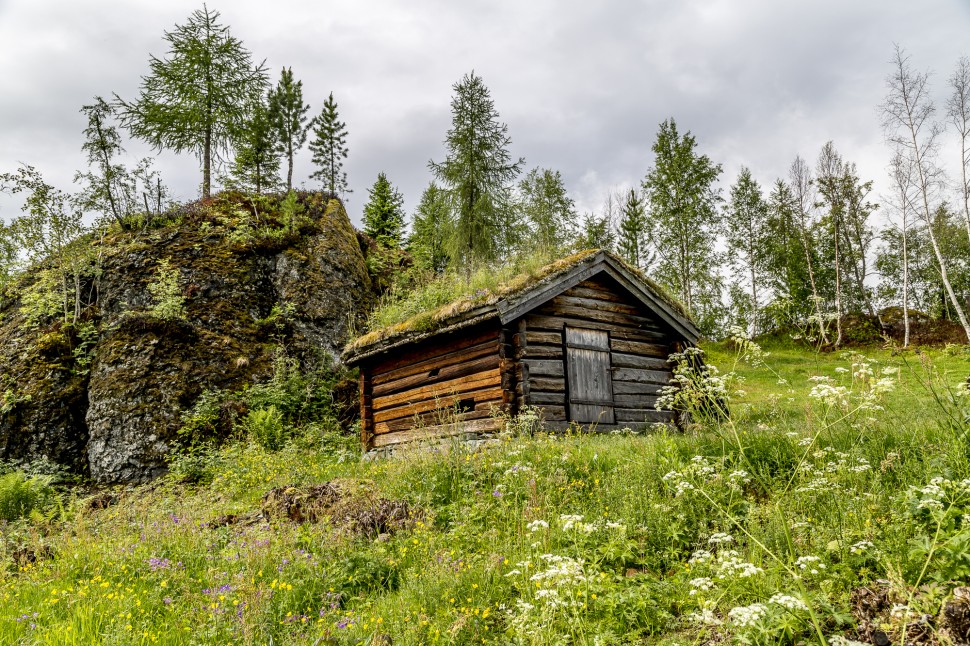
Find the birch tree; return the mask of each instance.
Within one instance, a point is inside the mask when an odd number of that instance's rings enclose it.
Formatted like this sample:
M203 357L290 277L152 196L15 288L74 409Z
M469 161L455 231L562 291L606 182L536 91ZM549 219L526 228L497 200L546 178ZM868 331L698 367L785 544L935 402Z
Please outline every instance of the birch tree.
M752 337L757 334L760 304L759 289L764 283L762 272L767 260L768 244L768 211L759 184L753 178L749 169L743 166L736 182L730 189L726 212L725 227L730 262L739 273L746 274L749 289L750 309L749 333Z
M807 269L812 295L812 300L820 331L820 341L824 344L828 344L825 317L822 307L823 299L820 293L818 282L816 275L814 240L810 230L813 210L815 203L815 187L812 176L811 170L803 158L797 155L789 169L789 183L793 196L801 246L805 255Z
M696 140L689 131L681 135L674 120L670 119L661 123L653 148L655 164L645 177L643 185L649 208L649 236L657 256L656 275L683 303L700 324L712 326L721 309L720 295L721 283L716 271L720 258L714 247L720 221L718 209L721 198L716 184L722 166L696 151Z
M910 226L911 198L910 191L912 186L913 172L912 165L898 152L893 158L890 165L890 176L894 193L894 206L900 217L899 230L899 236L901 244L900 256L900 269L902 276L902 292L901 301L903 313L904 329L904 335L903 348L909 347L910 337L910 320L909 311L910 293L909 232Z
M894 149L912 166L916 201L916 211L925 222L937 262L941 279L952 307L970 342L970 327L963 307L954 291L942 250L933 226L934 203L938 200L942 182L942 173L937 164L940 125L933 119L936 109L930 94L928 74L915 71L910 64L909 56L897 45L892 63L893 69L887 80L888 95L883 106L883 124L887 138Z

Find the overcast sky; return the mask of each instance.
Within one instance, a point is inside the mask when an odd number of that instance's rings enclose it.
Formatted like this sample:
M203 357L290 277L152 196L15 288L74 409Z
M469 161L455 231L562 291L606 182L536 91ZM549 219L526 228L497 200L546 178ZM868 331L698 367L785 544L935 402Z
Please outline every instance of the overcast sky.
M726 190L744 164L764 186L783 174L797 153L813 161L828 139L882 192L888 156L878 118L894 42L905 47L917 68L933 71L934 90L942 102L946 81L959 57L970 54L970 3L965 0L812 0L665 0L565 1L537 0L396 1L330 0L326 2L212 0L209 4L258 60L265 59L274 84L282 66L291 66L315 115L332 90L349 131L350 216L358 223L368 188L381 170L404 192L409 214L429 180L428 160L442 161L453 84L471 70L482 76L512 139L512 154L526 158L526 169L538 166L560 170L579 210L598 210L609 190L637 185L652 164L651 146L659 123L670 116L696 136L700 150L724 166L721 184ZM163 32L182 22L202 3L182 0L151 3L115 0L0 0L0 173L14 170L20 162L36 166L56 185L69 190L75 170L83 167L80 107L96 95L135 98L150 55L165 56ZM194 156L162 154L158 167L180 201L197 198L201 172ZM312 188L310 154L305 148L296 160L295 182ZM15 216L20 202L0 196L0 218ZM128 142L130 162L151 151L139 142Z

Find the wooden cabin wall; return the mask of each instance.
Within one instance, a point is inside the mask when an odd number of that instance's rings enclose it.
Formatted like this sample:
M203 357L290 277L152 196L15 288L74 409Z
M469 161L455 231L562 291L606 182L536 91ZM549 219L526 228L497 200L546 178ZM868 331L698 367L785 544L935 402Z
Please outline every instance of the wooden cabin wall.
M672 413L656 411L655 404L660 388L668 384L673 374L666 358L675 350L673 336L658 319L609 277L596 276L562 293L520 319L515 340L519 360L517 394L523 404L538 406L544 408L544 417L552 428L569 424L564 339L564 326L608 331L610 338L610 355L615 423L597 425L602 430L636 426L644 422L671 421Z
M506 353L498 320L483 325L432 338L399 351L392 351L379 359L361 366L362 439L366 448L379 448L414 440L494 430L500 427L502 421L491 416L493 408L508 405L508 396L503 397L502 380L508 369L501 359ZM463 412L455 415L457 405Z

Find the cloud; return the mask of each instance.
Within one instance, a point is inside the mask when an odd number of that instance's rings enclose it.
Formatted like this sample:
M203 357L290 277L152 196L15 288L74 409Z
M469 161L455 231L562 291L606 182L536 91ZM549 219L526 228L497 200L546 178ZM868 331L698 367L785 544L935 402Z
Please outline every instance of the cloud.
M332 90L349 129L351 212L357 219L369 187L381 170L405 193L407 208L413 208L430 178L427 161L443 159L452 85L472 68L483 77L512 139L512 155L525 157L528 165L560 169L581 210L598 210L610 187L635 187L652 164L650 149L658 124L670 116L697 137L700 150L723 164L725 188L745 164L765 186L784 173L796 153L812 161L824 142L832 139L846 158L856 162L863 177L883 182L887 158L877 113L894 41L909 49L916 67L932 69L939 97L970 25L970 9L958 0L937 3L931 12L909 0L787 3L770 0L610 1L606 2L481 0L459 3L338 0L324 4L282 0L268 9L264 2L243 0L215 8L260 61L264 58L275 81L282 66L292 66L315 113ZM150 54L165 55L164 34L199 6L186 0L149 4L118 0L31 1L0 0L0 66L6 71L0 111L0 171L12 170L20 162L33 164L64 188L82 165L80 107L96 94L134 97ZM198 190L198 162L191 156L165 154L158 165L181 198L192 199ZM297 158L296 180L308 182L311 167L308 149ZM0 218L14 215L17 203L0 195ZM134 141L127 146L133 159L152 151Z

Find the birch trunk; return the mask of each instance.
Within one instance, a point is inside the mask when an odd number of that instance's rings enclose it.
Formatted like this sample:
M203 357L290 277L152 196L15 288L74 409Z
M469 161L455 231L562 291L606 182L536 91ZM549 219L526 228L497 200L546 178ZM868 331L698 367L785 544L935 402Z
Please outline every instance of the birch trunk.
M915 172L922 210L921 217L925 220L943 284L948 297L969 341L970 329L965 312L952 287L945 262L932 225L932 210L930 206L930 194L939 184L939 174L933 163L932 156L936 149L935 140L940 132L940 125L929 120L936 110L929 96L928 75L913 72L901 48L897 46L894 62L894 76L889 79L890 94L884 107L887 128L894 133L892 141L907 151ZM920 131L926 133L921 141L919 135Z

